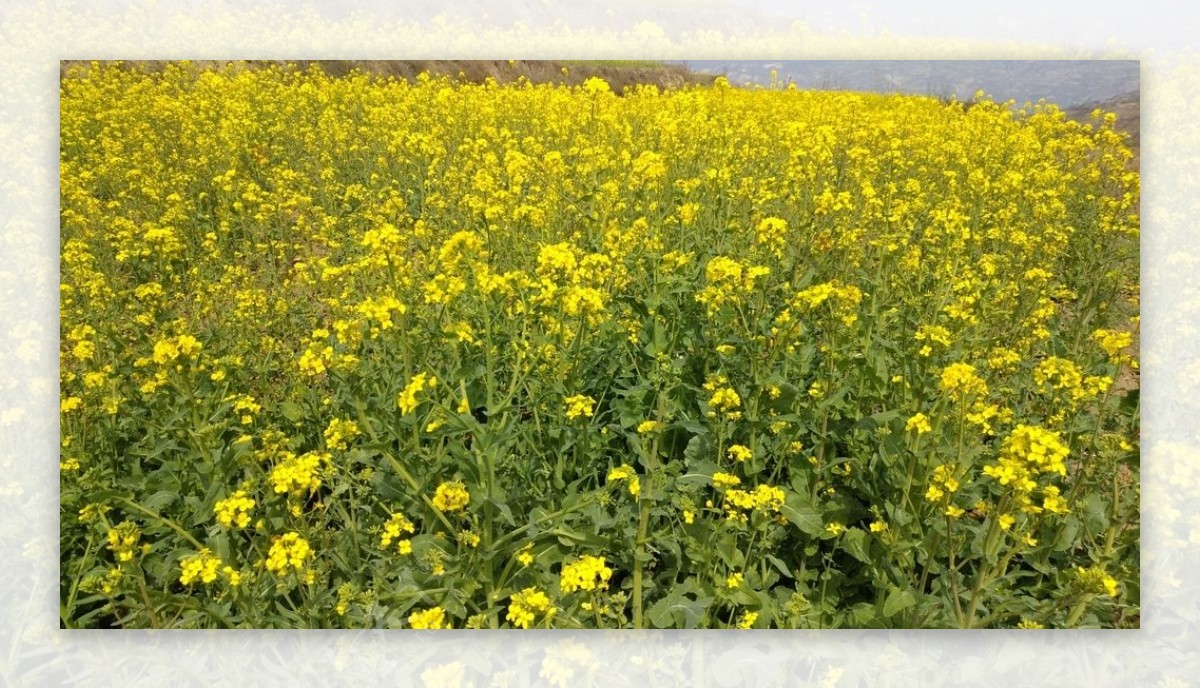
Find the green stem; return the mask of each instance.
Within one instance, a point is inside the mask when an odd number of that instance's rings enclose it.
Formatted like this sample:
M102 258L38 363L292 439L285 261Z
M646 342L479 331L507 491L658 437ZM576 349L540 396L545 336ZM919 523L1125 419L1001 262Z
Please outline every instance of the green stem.
M491 553L495 553L500 551L505 545L518 538L528 530L548 521L555 519L587 506L595 499L594 494L590 494L574 505L545 515L509 532L495 541Z
M960 628L964 626L964 616L961 604L957 580L956 555L956 549L953 537L952 528L952 519L946 514L947 541L949 550L947 575L949 578L952 600L959 623Z
M157 521L171 528L195 546L197 550L202 550L205 546L202 544L177 523L169 519L125 498L118 497L115 499L130 508L140 512Z
M1083 595L1080 600L1072 610L1065 623L1065 627L1070 628L1075 626L1094 596L1094 594L1089 593Z
M645 507L649 501L639 501L639 521L633 566L633 586L632 593L633 619L634 629L643 629L643 567L642 562L646 538L648 530L649 512Z
M71 588L68 597L65 608L65 612L73 615L74 607L74 602L76 598L84 564L89 560L94 544L94 537L89 534L88 543L83 557L79 562L75 577L73 577ZM69 620L64 614L62 619L69 629L71 626Z
M434 506L431 499L426 495L420 492L420 486L413 477L399 462L390 452L383 451L383 455L389 462L393 469L409 486L415 494L420 494L423 502L433 511L435 515L447 529L447 533L454 533L456 529L439 509Z
M653 481L658 469L658 447L660 438L659 434L655 432L646 461L645 479L639 498L639 522L633 567L633 584L632 599L634 628L643 629L643 566L650 514L654 492ZM666 413L666 397L660 391L655 419L661 425Z
M153 628L160 628L159 621L152 602L149 597L149 593L146 585L144 572L139 565L137 568L139 590L146 607L146 611L148 615Z

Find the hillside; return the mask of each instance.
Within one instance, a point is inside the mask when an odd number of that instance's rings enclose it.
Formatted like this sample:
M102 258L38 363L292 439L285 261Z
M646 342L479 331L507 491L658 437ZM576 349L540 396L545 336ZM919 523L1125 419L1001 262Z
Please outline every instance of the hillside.
M682 65L646 60L564 61L518 60L295 60L290 62L304 69L315 64L331 76L340 76L356 70L379 76L412 79L423 72L439 75L459 76L467 82L478 83L490 78L502 83L515 81L523 76L535 84L558 83L577 85L591 77L600 77L606 80L617 94L627 87L639 84L651 84L663 89L679 88L688 84L710 83L715 76L697 73ZM253 69L280 62L264 60L237 61L215 61L197 60L192 63L198 66L218 66L236 62ZM169 61L130 61L125 63L130 68L154 72L162 69ZM64 77L71 69L88 67L89 61L83 60L61 61L60 70Z
M683 63L695 71L725 75L734 83L767 85L773 68L782 83L794 83L798 88L812 89L912 93L970 100L979 89L997 101L1035 102L1042 98L1065 107L1108 99L1139 89L1139 62L1130 60L810 60L792 61L702 60Z

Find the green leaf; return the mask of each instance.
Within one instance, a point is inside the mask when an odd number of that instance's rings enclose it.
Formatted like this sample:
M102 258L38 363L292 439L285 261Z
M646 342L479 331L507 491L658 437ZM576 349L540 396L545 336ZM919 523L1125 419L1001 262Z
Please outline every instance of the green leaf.
M280 410L286 419L292 422L298 422L305 417L303 409L293 401L288 400L281 403Z
M165 507L174 503L179 498L178 494L173 491L168 491L164 490L155 493L141 502L143 506L154 511L159 512Z
M1134 388L1120 398L1119 408L1122 414L1131 415L1137 413L1140 403L1140 388Z
M1084 528L1088 533L1097 534L1105 532L1109 525L1107 501L1099 493L1091 493L1086 496L1082 502L1082 520Z
M128 450L128 453L148 459L155 459L168 451L175 452L181 448L172 439L160 439L155 445L153 449L148 450L134 447Z
M875 609L872 604L863 602L854 605L850 611L850 617L855 627L862 628L866 628L875 626L876 618Z
M780 573L789 578L795 578L795 577L784 561L772 555L765 555L765 559L779 571Z
M1063 525L1058 537L1055 541L1053 547L1053 551L1063 551L1071 549L1074 545L1080 529L1080 521L1073 516L1069 516L1064 520Z
M821 512L808 503L807 497L795 492L789 492L781 511L785 518L802 532L810 536L819 536L824 530Z
M696 628L713 600L712 596L705 596L694 590L694 585L675 588L665 598L661 599L649 608L648 617L655 628L678 628L687 629ZM685 592L695 594L694 598L688 597Z
M715 457L715 447L711 440L704 436L695 436L689 442L684 452L684 456L687 463L688 468L694 471L699 465L711 463Z
M715 463L711 463L712 471L706 471L709 467L703 464L695 468L700 470L681 475L675 479L674 484L677 489L685 491L692 491L711 484L712 482L712 472L720 469Z
M860 420L854 426L856 428L868 431L872 431L881 426L886 426L891 422L898 418L900 414L898 410L891 410L871 415Z
M888 618L892 617L916 603L916 598L912 592L906 589L898 589L892 591L888 596L883 605L883 615Z
M854 558L863 563L869 563L869 540L867 534L863 530L856 527L853 527L846 530L843 536L843 548Z

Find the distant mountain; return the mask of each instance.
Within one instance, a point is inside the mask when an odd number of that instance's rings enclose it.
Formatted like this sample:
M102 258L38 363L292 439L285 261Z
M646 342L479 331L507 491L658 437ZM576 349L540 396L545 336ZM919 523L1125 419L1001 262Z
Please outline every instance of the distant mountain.
M1035 61L1013 60L820 60L793 61L698 60L683 62L692 70L704 73L723 74L733 83L769 85L771 69L776 69L780 83L792 82L801 88L921 94L970 100L979 89L998 101L1015 100L1018 104L1044 99L1064 107L1104 101L1140 90L1140 63L1135 60L1055 60Z

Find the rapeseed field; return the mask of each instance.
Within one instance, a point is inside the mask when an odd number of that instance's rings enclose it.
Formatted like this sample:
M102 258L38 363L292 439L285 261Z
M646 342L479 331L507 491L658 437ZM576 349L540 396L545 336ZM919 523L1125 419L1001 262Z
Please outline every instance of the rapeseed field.
M64 627L521 628L1138 627L1139 606L1138 301L1139 175L1111 114L1077 124L1053 106L734 86L636 87L617 94L599 77L574 86L429 77L406 81L280 66L204 68L174 62L158 72L97 63L70 71L61 81L61 620Z

